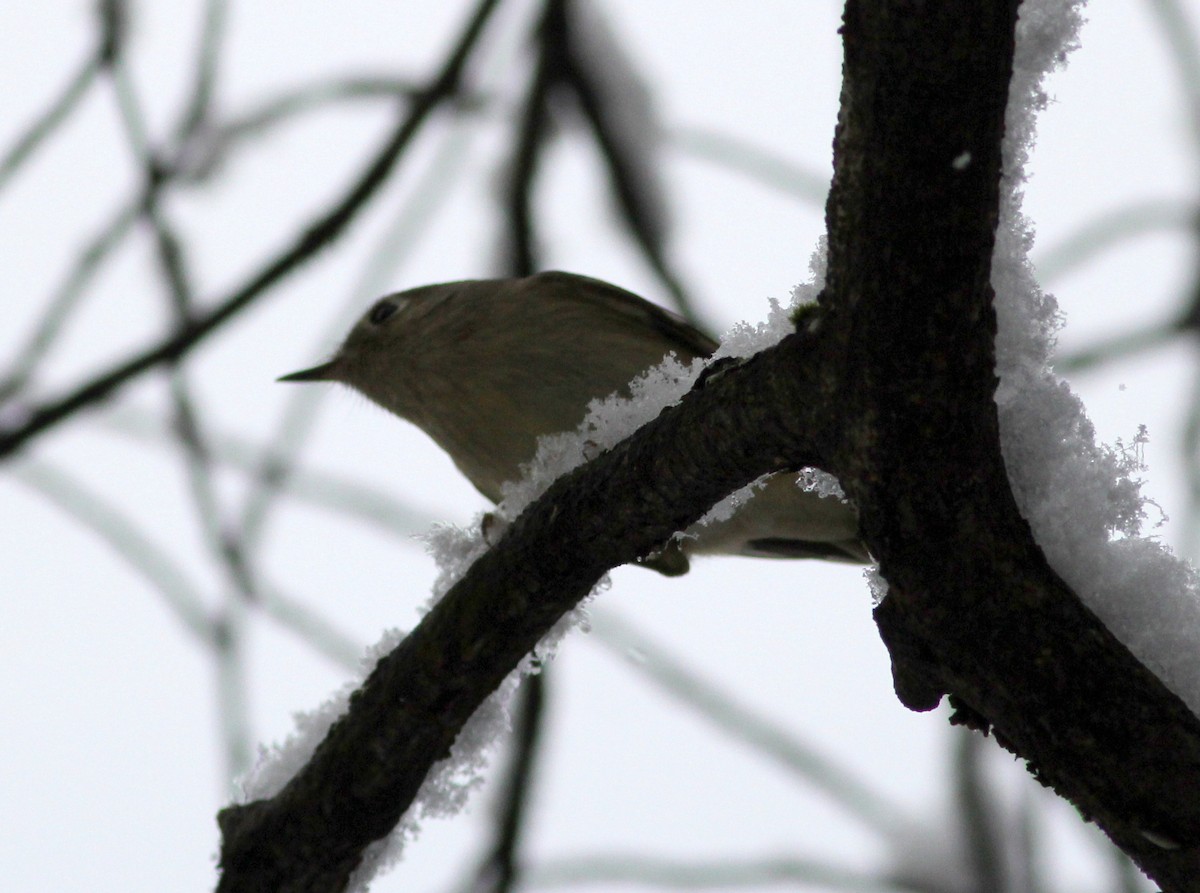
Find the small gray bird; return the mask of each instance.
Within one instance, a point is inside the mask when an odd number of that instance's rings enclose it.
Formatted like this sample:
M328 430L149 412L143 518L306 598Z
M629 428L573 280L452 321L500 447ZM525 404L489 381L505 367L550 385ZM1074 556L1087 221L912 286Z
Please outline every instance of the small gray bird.
M584 418L590 400L627 392L628 382L672 353L682 362L713 354L718 344L686 322L638 296L602 281L565 272L547 272L524 278L462 281L420 287L380 298L355 325L330 361L280 378L290 382L335 381L353 387L381 407L417 425L445 450L472 484L492 502L500 501L502 484L520 477L520 466L533 458L539 436L574 430ZM689 554L735 554L765 557L818 558L857 563L869 563L870 556L858 537L856 512L847 503L800 490L792 473L771 476L754 497L727 520L690 528L684 537L642 563L669 575L687 571Z

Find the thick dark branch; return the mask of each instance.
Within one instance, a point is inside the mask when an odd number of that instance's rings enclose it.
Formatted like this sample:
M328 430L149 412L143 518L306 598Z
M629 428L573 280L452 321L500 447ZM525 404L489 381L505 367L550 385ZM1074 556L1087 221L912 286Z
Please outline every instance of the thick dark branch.
M225 810L220 817L224 837L222 890L339 890L367 844L389 832L412 801L432 765L447 755L452 741L473 712L566 612L579 603L606 570L644 555L701 516L714 502L764 473L819 462L812 435L822 433L813 412L815 385L811 372L823 365L810 334L800 333L733 370L718 375L615 448L555 483L469 571L394 652L382 660L303 771L275 798ZM777 406L797 406L795 415L780 419Z
M827 212L830 234L829 280L823 301L830 323L827 334L843 343L837 388L845 414L833 467L860 508L863 534L890 585L890 593L875 615L892 657L897 694L912 709L930 709L948 692L958 710L955 720L995 733L1000 743L1029 760L1033 772L1095 821L1167 891L1200 890L1200 721L1113 637L1048 567L1012 497L1001 453L994 389L994 319L989 276L998 201L1001 143L1017 1L978 4L918 4L896 0L871 0L847 4L842 106L835 149L835 177Z

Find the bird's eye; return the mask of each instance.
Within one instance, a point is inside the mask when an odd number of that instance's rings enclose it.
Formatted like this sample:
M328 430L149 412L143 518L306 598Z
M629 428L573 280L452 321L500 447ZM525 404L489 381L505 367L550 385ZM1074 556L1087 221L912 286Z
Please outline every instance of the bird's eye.
M370 323L374 325L380 325L396 313L398 306L395 302L385 299L376 303L368 313L367 318Z

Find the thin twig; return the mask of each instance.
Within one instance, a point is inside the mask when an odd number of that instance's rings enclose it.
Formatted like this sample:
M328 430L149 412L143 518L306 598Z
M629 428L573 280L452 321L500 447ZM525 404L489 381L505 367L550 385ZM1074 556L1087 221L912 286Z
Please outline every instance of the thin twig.
M205 127L209 119L215 92L222 40L225 34L225 25L227 13L227 0L207 0L195 68L196 72L188 102L176 128L177 140L184 144L195 134Z
M1196 150L1200 151L1200 47L1197 43L1195 31L1182 6L1177 0L1149 0L1150 9L1156 14L1163 38L1176 69L1184 99L1183 107L1189 121Z
M1047 284L1090 262L1099 255L1123 243L1141 236L1162 232L1189 231L1196 225L1197 211L1195 203L1176 200L1148 199L1133 202L1106 212L1087 222L1052 246L1038 253L1034 260L1040 281Z
M580 50L577 28L571 26L568 13L564 12L565 69L563 73L564 85L571 90L588 125L605 162L618 209L632 236L649 264L672 298L678 312L699 328L706 329L680 275L667 260L664 229L661 222L665 215L663 209L652 204L656 198L661 201L661 189L645 189L645 173L655 168L658 159L649 157L617 123L618 115L617 104L629 101L626 96L606 94L595 66L596 61Z
M103 0L96 5L100 23L100 37L93 52L80 66L58 97L29 126L0 160L0 189L69 116L77 107L98 74L117 60L124 46L125 22L125 4L116 0Z
M258 597L254 604L274 620L337 665L348 670L358 669L366 651L366 645L296 598L259 579Z
M958 735L953 772L955 798L963 834L964 860L972 872L974 893L1004 893L1008 890L1004 860L1003 832L992 794L986 782L983 763L985 740L972 730L961 730Z
M867 786L849 769L767 718L756 713L696 674L668 654L655 642L609 610L597 610L590 621L595 639L627 660L633 669L667 690L681 702L692 707L725 733L782 764L798 778L820 790L887 841L897 841L912 821L904 811Z
M256 587L253 575L236 540L224 535L212 464L181 359L171 361L170 392L176 423L174 427L185 462L194 506L208 544L229 575L233 589L225 596L214 658L217 675L218 718L225 757L226 778L235 779L249 767L252 749L249 712L246 694L244 641L245 604L254 600ZM181 239L160 205L160 197L171 176L159 163L146 128L140 100L127 67L119 63L109 68L130 149L141 168L146 184L141 216L154 237L155 256L165 287L165 295L177 327L187 326L193 311L193 290Z
M1200 512L1196 511L1200 504L1200 369L1193 371L1190 397L1181 440L1181 449L1189 486L1190 508L1186 516L1185 533L1185 555L1196 556L1200 550Z
M87 244L47 303L46 308L26 343L16 351L16 357L0 385L0 403L14 398L28 387L38 366L47 354L69 319L87 287L106 261L132 231L145 198L140 195L120 206Z
M34 153L37 148L66 120L93 83L97 74L102 68L99 58L94 54L87 58L72 77L59 97L36 119L29 126L0 160L0 188L4 187L9 180Z
M338 239L387 179L400 156L432 112L457 90L465 64L486 20L498 0L483 0L475 17L429 89L422 92L403 119L342 199L310 225L288 246L249 280L188 324L105 371L61 397L34 407L21 424L0 434L0 457L10 455L30 440L68 418L80 410L102 400L148 369L176 360L191 351L207 336L263 296L269 289L310 259L317 251Z
M537 271L537 250L532 211L532 196L542 151L548 138L549 118L548 102L553 89L561 80L563 64L562 54L565 44L562 0L546 0L543 14L536 28L537 59L532 79L527 89L517 128L517 135L506 178L506 197L504 203L506 214L507 256L504 262L509 275L525 276Z
M632 853L559 858L545 861L529 869L525 883L532 888L604 885L636 885L657 888L683 890L744 889L769 886L804 887L853 893L895 893L912 888L873 873L842 867L818 860L787 856L754 860L689 861L650 857Z
M275 457L268 448L259 447L246 438L230 433L210 430L207 443L213 458L258 480L277 482L286 494L374 526L408 541L440 520L436 514L411 507L378 491L370 485L332 473L299 466L290 468L285 478L280 475L281 460ZM118 433L145 441L164 445L172 430L169 424L155 413L120 406L104 416L100 423Z
M1040 857L1041 850L1040 817L1037 806L1041 792L1034 790L1026 783L1021 789L1020 799L1017 810L1017 818L1013 836L1014 866L1015 870L1012 880L1013 893L1042 893L1044 887L1041 881L1044 874Z
M1088 346L1055 359L1055 367L1062 372L1078 373L1090 370L1100 365L1126 358L1162 345L1179 335L1181 330L1177 321L1172 320L1131 329L1094 342Z
M229 144L259 134L300 114L343 102L367 99L414 100L420 93L423 85L411 79L378 75L348 75L290 89L278 96L264 101L256 107L213 127L208 136L211 155L222 155Z
M91 491L70 475L46 463L34 460L20 460L7 469L14 479L38 492L102 539L161 595L165 604L189 633L205 645L213 646L219 637L218 627L206 609L200 592L189 583L187 573L159 546L145 534L119 509Z
M473 893L509 893L523 885L525 869L519 854L538 753L538 747L544 720L543 711L546 693L545 672L527 677L521 684L513 738L513 751L500 794L495 837L489 854L477 871L474 881L468 889Z
M765 186L796 198L821 210L828 193L831 171L823 175L779 154L736 136L699 126L680 126L666 132L668 145L680 153L741 173Z
M225 760L225 778L231 782L243 774L250 765L253 756L251 743L254 739L249 720L250 714L247 697L246 662L244 635L246 625L244 619L245 605L240 599L226 599L222 621L222 634L213 653L217 682L217 721L220 728Z

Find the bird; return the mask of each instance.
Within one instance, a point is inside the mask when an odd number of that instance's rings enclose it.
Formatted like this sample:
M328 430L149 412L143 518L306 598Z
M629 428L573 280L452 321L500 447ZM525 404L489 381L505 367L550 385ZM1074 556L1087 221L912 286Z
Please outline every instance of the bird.
M521 477L521 466L534 458L539 437L575 430L585 418L590 402L613 394L628 395L631 380L673 354L681 363L713 355L719 343L681 318L632 293L602 280L567 272L551 271L520 278L467 280L423 286L384 296L369 306L328 362L280 377L283 382L334 382L348 386L384 409L416 425L437 443L476 489L495 504L501 500L503 484ZM865 565L872 558L859 537L857 513L848 502L800 489L794 473L779 472L764 479L756 494L725 520L694 526L639 563L670 576L686 573L693 555L722 554L778 558L814 558Z

